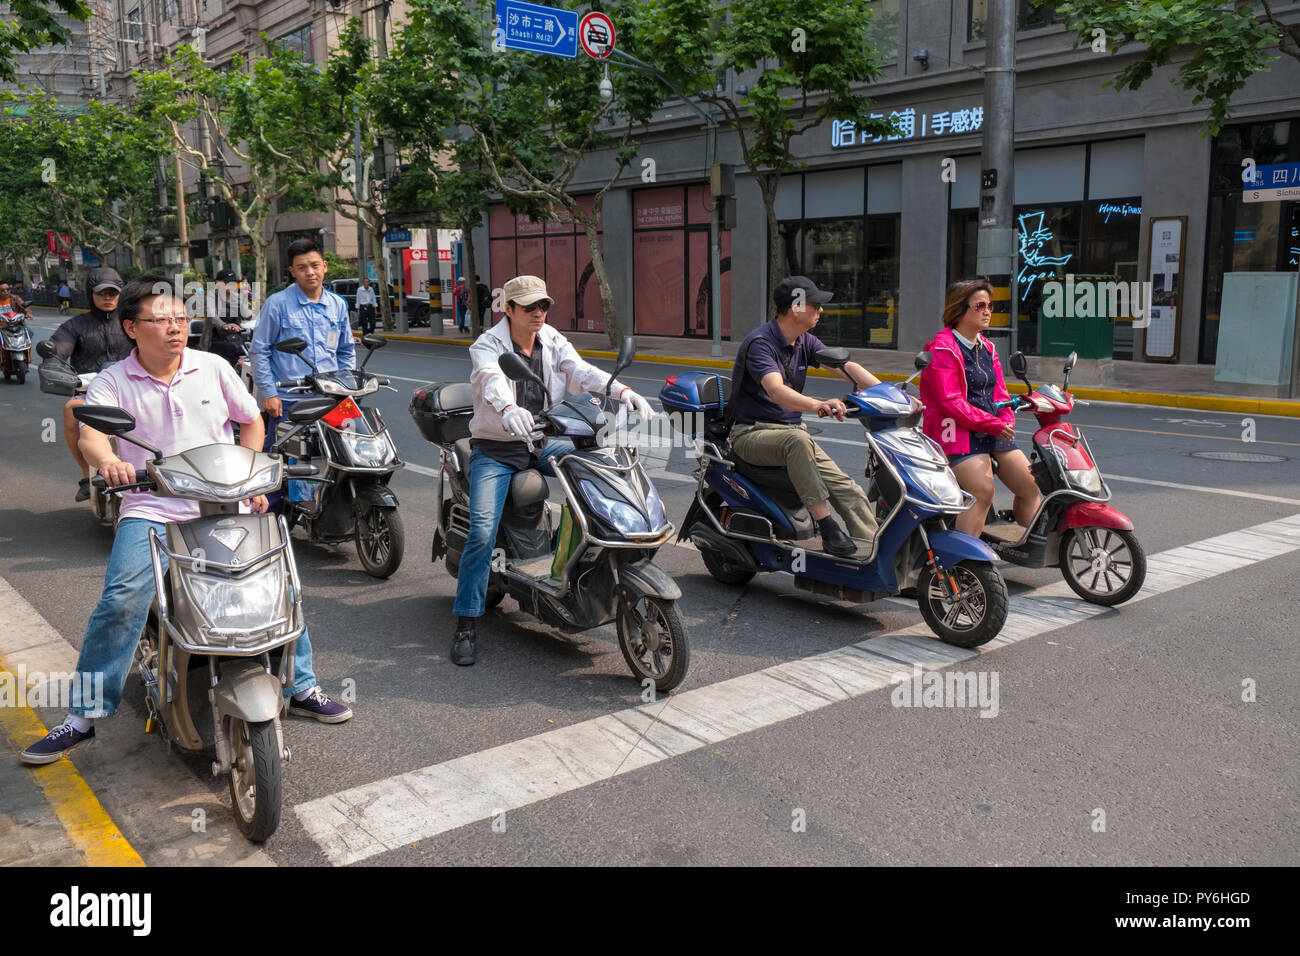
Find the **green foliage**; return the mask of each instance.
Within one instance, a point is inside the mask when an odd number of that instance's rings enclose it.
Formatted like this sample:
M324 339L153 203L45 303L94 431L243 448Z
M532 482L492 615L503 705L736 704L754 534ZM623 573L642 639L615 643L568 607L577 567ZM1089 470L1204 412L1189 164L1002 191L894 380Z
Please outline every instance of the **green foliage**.
M14 56L48 45L67 45L73 35L58 19L59 14L83 22L90 19L91 9L80 0L6 0L11 16L0 21L0 80L15 83Z
M358 259L354 257L344 257L332 251L327 251L323 253L327 268L327 276L331 278L344 278L357 276L358 264Z
M1053 5L1063 21L1080 32L1076 44L1091 45L1099 38L1095 31L1104 30L1106 48L1112 55L1139 43L1145 47L1106 84L1118 90L1137 90L1160 68L1179 60L1173 83L1194 95L1193 103L1208 103L1209 112L1201 135L1214 135L1224 126L1231 113L1231 98L1251 76L1266 71L1277 49L1300 60L1300 24L1284 25L1273 17L1270 6L1247 0L1223 3L1208 3L1195 0L1055 0Z

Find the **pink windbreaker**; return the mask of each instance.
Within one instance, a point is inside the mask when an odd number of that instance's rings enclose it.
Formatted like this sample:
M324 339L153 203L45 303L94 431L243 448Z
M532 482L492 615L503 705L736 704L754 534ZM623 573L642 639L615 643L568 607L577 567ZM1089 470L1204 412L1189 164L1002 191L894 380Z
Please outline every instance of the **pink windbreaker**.
M973 430L996 435L1015 420L1013 409L1004 408L997 417L971 405L967 399L967 388L962 351L950 328L943 328L925 348L932 354L933 360L920 376L920 396L925 408L923 416L923 432L941 445L947 455L968 454L970 449L969 431ZM976 341L992 353L996 377L994 393L995 402L1010 399L995 346L981 334ZM956 427L945 428L945 420L951 420ZM945 430L952 440L944 441Z

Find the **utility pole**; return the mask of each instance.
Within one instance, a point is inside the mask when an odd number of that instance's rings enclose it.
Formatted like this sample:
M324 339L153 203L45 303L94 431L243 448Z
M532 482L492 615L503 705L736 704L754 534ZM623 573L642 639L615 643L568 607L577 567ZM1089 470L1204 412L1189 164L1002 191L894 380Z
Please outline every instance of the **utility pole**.
M993 316L1006 316L1009 323L1009 355L1018 347L1017 295L1015 285L1016 239L1014 225L1014 136L1016 0L989 0L989 12L986 53L981 185L977 249L977 273L988 276L994 288Z

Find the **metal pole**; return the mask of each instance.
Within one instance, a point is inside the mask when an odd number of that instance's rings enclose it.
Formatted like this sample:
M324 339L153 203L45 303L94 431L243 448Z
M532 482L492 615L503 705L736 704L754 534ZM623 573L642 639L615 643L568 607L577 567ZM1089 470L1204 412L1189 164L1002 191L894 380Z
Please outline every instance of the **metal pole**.
M354 120L354 186L359 200L364 199L361 193L363 185L363 170L361 150L361 131L360 118L354 101L354 113L356 113ZM358 259L358 282L366 277L365 230L359 216L356 224Z
M721 293L720 288L720 220L726 199L720 196L711 196L710 243L710 319L712 330L712 340L711 355L716 358L722 355ZM717 126L715 122L707 127L708 153L710 161L710 171L716 159Z
M977 272L990 278L997 291L1006 290L1009 300L994 299L995 315L1005 301L1009 323L1010 353L1018 348L1016 283L1014 279L1016 240L1013 223L1014 168L1015 44L1016 0L989 0L989 10L983 134L982 173L994 176L994 185L986 187L982 179L977 250Z

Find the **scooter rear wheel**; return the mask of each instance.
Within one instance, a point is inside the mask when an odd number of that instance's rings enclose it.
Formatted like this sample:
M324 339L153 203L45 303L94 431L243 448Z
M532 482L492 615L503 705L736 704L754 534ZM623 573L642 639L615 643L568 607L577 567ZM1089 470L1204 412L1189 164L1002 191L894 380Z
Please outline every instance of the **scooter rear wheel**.
M252 842L264 842L276 831L281 816L282 790L281 755L274 720L252 723L228 715L225 719L225 728L231 752L230 792L237 825L244 836Z
M1067 583L1084 600L1103 606L1115 606L1133 597L1144 583L1146 571L1145 553L1132 532L1112 528L1088 527L1069 529L1061 539L1059 557L1061 571Z
M704 545L698 549L706 567L712 577L721 583L731 585L741 585L746 583L755 576L757 570L737 568L727 562L721 555Z
M1005 582L991 562L963 561L947 570L955 579L964 597L959 603L950 605L944 600L949 593L948 585L934 575L928 563L923 566L917 582L918 603L924 620L942 641L951 645L969 649L985 644L999 633L1008 613L1009 600Z

